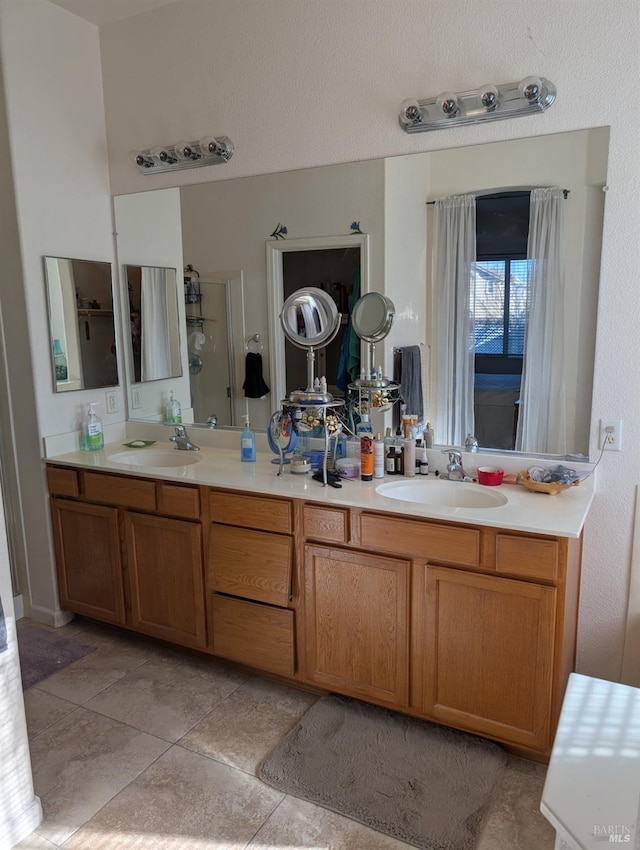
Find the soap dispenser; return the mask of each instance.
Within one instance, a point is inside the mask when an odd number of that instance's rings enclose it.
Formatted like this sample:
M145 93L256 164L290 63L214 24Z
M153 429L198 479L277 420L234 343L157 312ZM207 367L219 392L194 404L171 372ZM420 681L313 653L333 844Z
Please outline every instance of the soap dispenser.
M87 416L82 420L81 427L81 450L86 451L96 451L104 448L104 438L102 421L95 413L93 409L97 402L88 403Z
M170 424L182 424L181 406L178 400L175 398L173 389L172 391L171 389L169 402L167 404L165 414L165 423Z
M246 415L242 417L245 419L245 427L241 434L241 462L256 462L256 436L250 429L249 417Z

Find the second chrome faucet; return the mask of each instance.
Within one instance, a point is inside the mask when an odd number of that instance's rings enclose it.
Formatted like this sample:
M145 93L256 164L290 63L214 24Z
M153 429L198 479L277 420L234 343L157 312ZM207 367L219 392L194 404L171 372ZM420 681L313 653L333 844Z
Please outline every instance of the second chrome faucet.
M442 453L448 454L449 458L449 462L446 467L446 471L440 474L441 479L456 481L473 481L473 478L466 473L463 467L461 453L457 451L446 450Z

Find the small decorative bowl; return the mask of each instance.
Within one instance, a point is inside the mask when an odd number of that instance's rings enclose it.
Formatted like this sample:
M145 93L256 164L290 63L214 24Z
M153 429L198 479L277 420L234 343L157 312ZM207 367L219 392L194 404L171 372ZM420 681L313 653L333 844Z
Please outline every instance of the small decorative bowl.
M489 466L483 466L477 468L477 477L480 484L488 486L497 486L501 484L504 476L504 471L502 468Z
M518 480L521 484L531 491L545 493L551 495L555 495L571 487L579 485L580 481L576 481L570 484L566 484L559 482L539 482L535 481L529 476L529 472L525 469L519 473Z

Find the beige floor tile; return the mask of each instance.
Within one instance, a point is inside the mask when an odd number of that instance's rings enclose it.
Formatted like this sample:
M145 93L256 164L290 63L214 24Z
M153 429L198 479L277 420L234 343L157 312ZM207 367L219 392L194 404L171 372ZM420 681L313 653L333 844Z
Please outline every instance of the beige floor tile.
M40 836L35 832L13 847L13 850L57 850L58 845L52 843Z
M43 805L44 820L36 833L57 845L63 841L166 750L167 743L123 724L82 708L78 708L39 735L30 745L35 790Z
M269 788L251 776L203 756L174 746L145 771L67 841L63 844L64 850L172 850L242 850L284 796Z
M173 742L177 741L212 709L247 679L247 675L223 667L210 660L184 654L168 652L155 657L133 671L86 703L86 707L127 723L141 730Z
M226 763L255 775L259 764L280 742L319 697L311 694L255 677L245 682L180 740L180 745Z
M302 850L307 847L311 850L408 850L410 845L378 832L347 818L302 800L287 796L265 824L257 833L246 850Z
M28 735L31 740L58 721L78 708L77 705L41 690L37 687L33 687L24 692L24 698Z
M496 784L486 816L477 850L553 850L555 843L555 831L541 813L539 809L546 772L545 766L511 756L508 761Z
M122 636L105 629L102 634L96 631L90 634L84 629L75 632L74 637L88 644L96 646L96 650L64 669L39 683L38 688L68 701L81 705L132 670L158 654L159 650L156 646L146 641L140 641L134 637Z

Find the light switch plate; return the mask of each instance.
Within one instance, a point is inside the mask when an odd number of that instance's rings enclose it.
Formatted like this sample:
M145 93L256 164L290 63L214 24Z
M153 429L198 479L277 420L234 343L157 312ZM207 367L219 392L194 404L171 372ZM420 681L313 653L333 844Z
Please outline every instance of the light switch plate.
M139 388L133 387L131 390L131 403L132 409L142 409L142 403L141 392Z

